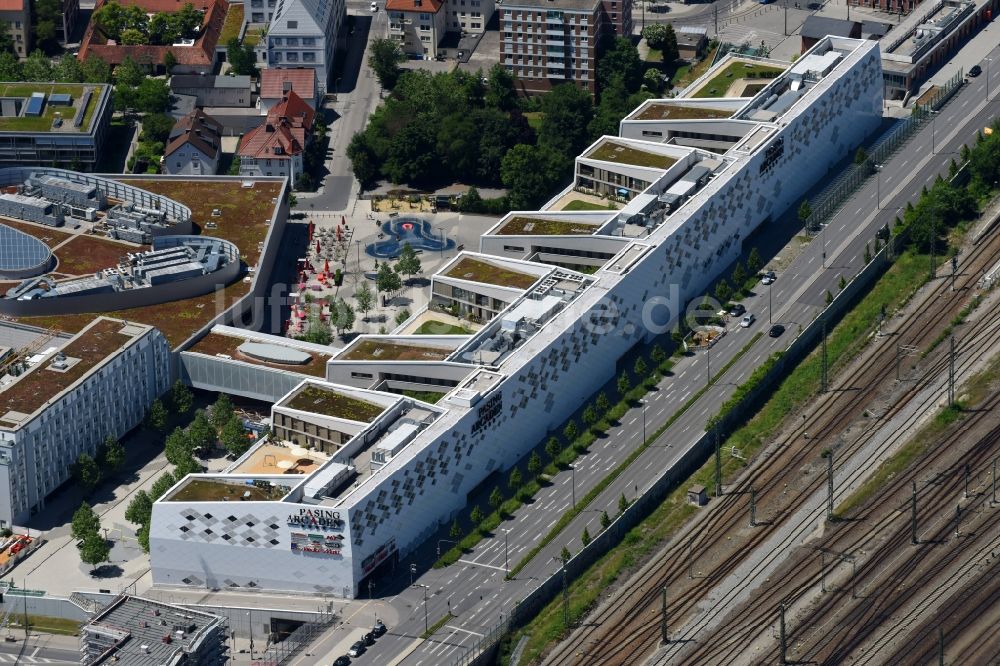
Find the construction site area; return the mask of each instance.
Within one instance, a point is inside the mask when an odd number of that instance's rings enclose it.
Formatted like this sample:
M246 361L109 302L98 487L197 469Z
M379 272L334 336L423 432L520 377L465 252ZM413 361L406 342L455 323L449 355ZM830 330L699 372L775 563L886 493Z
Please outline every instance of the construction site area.
M714 497L627 580L606 590L595 608L542 663L555 665L844 663L899 664L921 663L994 664L1000 656L997 558L1000 554L1000 505L997 501L997 461L1000 456L1000 319L996 314L1000 293L990 289L1000 253L1000 235L985 228L960 248L961 270L939 258L935 275L896 312L883 313L863 334L869 339L858 354L824 374L822 392L785 420L778 434L732 478L708 490ZM715 457L741 459L740 450L723 442Z

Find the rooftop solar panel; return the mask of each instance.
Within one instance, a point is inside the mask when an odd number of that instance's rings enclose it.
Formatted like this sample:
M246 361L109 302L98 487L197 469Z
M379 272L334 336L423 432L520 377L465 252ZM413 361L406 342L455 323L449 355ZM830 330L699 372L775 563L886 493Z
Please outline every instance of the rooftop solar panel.
M33 116L41 116L45 102L45 95L42 93L35 93L29 98L26 110L26 115Z

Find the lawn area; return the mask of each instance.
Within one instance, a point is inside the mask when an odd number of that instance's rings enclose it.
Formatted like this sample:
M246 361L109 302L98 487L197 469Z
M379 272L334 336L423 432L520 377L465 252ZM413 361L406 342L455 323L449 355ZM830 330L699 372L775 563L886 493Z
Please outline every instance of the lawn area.
M241 481L229 482L219 479L193 478L168 497L165 501L213 501L236 500L249 493L248 501L274 501L279 499L289 492L290 487L282 485L271 486L246 484Z
M445 274L448 277L507 287L514 287L520 289L527 289L540 279L535 275L505 268L486 261L465 257Z
M675 163L676 159L669 156L643 150L613 141L605 141L584 157L591 159L635 166L666 169Z
M50 634L55 634L71 636L77 636L82 623L72 620L62 618L28 614L29 631L33 631ZM10 628L23 630L24 615L13 612L10 617ZM9 597L8 603L15 603L16 597Z
M440 392L425 391L403 390L403 395L413 399L422 401L433 405L446 395L446 393Z
M536 112L527 112L523 114L527 120L529 126L537 132L541 129L542 119L545 113L538 111Z
M245 46L256 47L262 39L264 35L264 31L258 27L254 29L248 29L244 36L243 43Z
M644 62L658 63L662 63L663 59L662 51L653 48L649 48L647 55Z
M435 320L423 322L414 332L413 335L467 335L473 332L466 327L449 324Z
M690 106L684 106L676 104L651 104L633 119L642 120L711 119L729 118L733 115L732 111L710 108L704 105Z
M514 216L497 231L498 235L592 235L598 226L571 220L548 219L522 216ZM576 200L570 204L578 202L588 206L572 208L567 207L562 210L603 210L607 208L582 201Z
M704 74L710 67L715 57L718 47L709 50L704 59L692 65L690 64L681 65L675 71L671 79L671 85L680 90Z
M135 245L128 245L104 238L84 235L78 235L56 251L56 256L59 261L57 268L60 273L79 276L89 275L101 270L117 266L119 259L123 257L129 252L150 249L146 246L141 248Z
M575 199L568 202L561 210L566 211L580 211L603 210L614 210L614 208L610 206L604 206L588 201L577 199Z
M731 85L738 80L743 79L773 78L784 71L782 68L741 61L736 61L729 64L705 84L695 93L694 98L714 98L725 97Z
M290 409L325 415L330 417L347 419L359 422L369 423L375 420L385 409L382 405L358 399L346 394L312 385L308 385L283 405Z
M81 84L15 83L0 86L0 97L14 97L29 98L33 92L44 92L47 97L43 112L40 116L0 117L0 131L49 131L58 112L63 119L61 132L72 133L87 130L99 98L97 89L92 96L85 112L83 125L78 129L73 127L73 120L79 108L80 100L86 87ZM71 106L59 106L48 103L48 96L54 93L69 93L73 98Z
M366 339L356 344L337 360L368 360L372 361L383 360L428 361L442 361L450 354L452 350L431 346L422 346L417 343L410 344L398 343L380 339Z
M228 9L223 27L218 40L218 44L225 46L232 39L239 37L239 33L242 27L244 16L244 6L240 4L229 3Z

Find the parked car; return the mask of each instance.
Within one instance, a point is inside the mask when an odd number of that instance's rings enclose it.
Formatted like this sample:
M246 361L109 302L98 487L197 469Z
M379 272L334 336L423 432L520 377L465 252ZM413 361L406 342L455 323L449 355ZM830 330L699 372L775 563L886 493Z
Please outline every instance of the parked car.
M732 317L738 317L744 314L746 311L745 307L741 304L737 303L737 304L732 305L729 311L729 315Z
M357 641L352 645L348 651L349 657L356 658L363 654L366 650L365 644L361 641Z
M968 75L971 77L978 77L982 73L982 69L979 65L975 65L969 69Z
M375 637L372 632L368 632L363 635L362 640L365 646L371 646L375 644Z
M755 315L748 313L743 318L741 321L740 326L744 328L747 328L752 325L755 320Z
M332 666L349 666L351 662L349 656L339 656L332 664Z
M776 281L776 275L774 271L767 271L764 275L762 279L762 284L766 285L770 285Z
M778 324L774 324L770 329L768 335L773 338L776 338L782 335L785 330L785 326Z
M372 629L371 633L377 638L383 635L387 632L387 629L383 622L377 619Z

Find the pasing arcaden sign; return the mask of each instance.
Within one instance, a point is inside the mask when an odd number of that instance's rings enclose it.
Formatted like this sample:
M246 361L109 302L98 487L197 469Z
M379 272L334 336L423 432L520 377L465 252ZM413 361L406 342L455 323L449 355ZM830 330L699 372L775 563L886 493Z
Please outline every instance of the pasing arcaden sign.
M298 514L290 514L286 521L289 527L315 530L342 531L344 528L344 522L341 518L339 512L326 509L320 509L300 508Z

